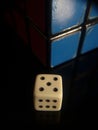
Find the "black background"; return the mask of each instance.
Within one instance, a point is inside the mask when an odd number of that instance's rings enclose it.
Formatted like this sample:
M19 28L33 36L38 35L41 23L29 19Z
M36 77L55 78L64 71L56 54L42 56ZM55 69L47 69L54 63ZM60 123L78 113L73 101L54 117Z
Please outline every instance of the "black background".
M4 118L8 123L7 127L11 128L24 128L22 127L33 128L47 129L56 128L66 128L67 126L71 126L75 125L81 127L86 125L89 126L93 125L93 127L98 124L98 69L98 49L95 50L90 52L89 53L84 55L79 58L64 64L60 66L53 69L49 69L49 68L43 66L32 53L30 46L31 45L24 46L22 39L18 36L16 32L9 27L3 19L3 17L1 17L0 27L1 37L1 43L4 47L4 49L2 55L4 62L7 67L7 77L8 81L7 90L7 95L5 105L6 103L7 118ZM62 76L63 80L63 87L64 91L63 96L63 101L62 110L58 112L38 112L33 109L33 89L36 75L42 73L52 73L59 74ZM4 88L6 89L6 85Z

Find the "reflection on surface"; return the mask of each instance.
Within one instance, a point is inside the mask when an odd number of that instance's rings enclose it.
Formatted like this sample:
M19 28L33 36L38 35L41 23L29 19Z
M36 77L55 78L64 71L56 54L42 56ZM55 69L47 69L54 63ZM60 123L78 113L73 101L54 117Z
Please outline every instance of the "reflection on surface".
M61 115L60 116L61 112L60 111L54 112L52 112L48 111L50 112L44 111L39 111L35 112L35 120L37 124L42 125L50 125L48 124L53 125L58 125L60 123L60 119Z
M84 17L86 9L87 3L87 1L83 0L62 0L62 3L61 0L53 0L52 3L52 24L51 22L52 28L52 34L59 33L57 32L62 32L62 31L72 27L78 25L83 22Z
M62 1L62 2L59 0L55 1L53 1L53 20L55 20L59 23L63 23L64 22L68 19L70 19L73 15L75 10L75 6L73 1L71 0L65 0L67 1L63 0Z

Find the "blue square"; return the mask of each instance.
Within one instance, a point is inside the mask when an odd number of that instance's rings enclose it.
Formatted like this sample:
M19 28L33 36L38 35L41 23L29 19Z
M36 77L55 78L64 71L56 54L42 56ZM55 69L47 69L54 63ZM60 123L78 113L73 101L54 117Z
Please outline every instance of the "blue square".
M53 0L52 3L52 14L51 29L51 33L53 34L61 32L65 30L81 24L83 22L85 14L85 11L87 7L87 0Z
M77 52L79 44L80 34L81 34L80 32L76 32L76 33L68 35L68 36L61 38L57 40L54 40L51 44L51 67L53 67L63 63L72 59L76 57Z
M82 54L92 50L98 48L98 24L91 26L87 28L86 34L84 42L82 49L82 53L81 51Z
M89 19L92 19L98 17L98 5L93 3L90 10Z

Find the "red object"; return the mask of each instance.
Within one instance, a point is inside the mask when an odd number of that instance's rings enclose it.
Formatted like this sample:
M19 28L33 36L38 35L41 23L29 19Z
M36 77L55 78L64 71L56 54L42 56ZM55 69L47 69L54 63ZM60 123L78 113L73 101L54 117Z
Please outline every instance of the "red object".
M12 17L11 12L7 11L6 11L5 15L4 15L6 23L11 27L13 28L14 27L13 16Z
M45 23L46 25L45 18L45 14L46 10L45 12L46 5L45 7L46 0L27 0L26 7L27 15L32 22L33 23L37 25L39 29L43 32L45 32L45 25L46 27Z
M42 63L46 64L47 60L46 62L47 56L47 46L46 39L37 31L30 25L30 38L32 51L39 59Z
M22 11L26 10L25 9L25 5L24 0L15 0L15 5Z
M26 29L26 25L24 17L19 13L15 11L13 13L15 20L16 24L15 22L16 26L16 31L20 37L20 39L21 37L26 45L28 42L27 34Z

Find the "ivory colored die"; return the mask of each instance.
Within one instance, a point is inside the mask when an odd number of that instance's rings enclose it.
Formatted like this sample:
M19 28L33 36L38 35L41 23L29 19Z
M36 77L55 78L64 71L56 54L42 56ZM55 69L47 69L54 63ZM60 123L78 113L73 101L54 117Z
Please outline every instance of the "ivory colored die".
M63 90L62 77L60 75L54 74L41 74L37 75L35 82L33 97L34 95L34 106L35 110L42 111L57 111L61 110L62 104L63 94Z

